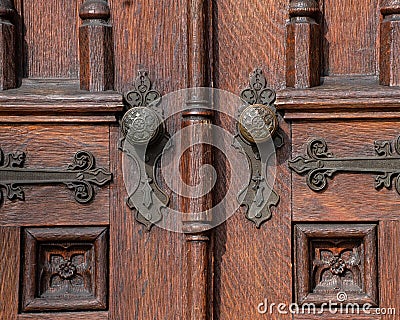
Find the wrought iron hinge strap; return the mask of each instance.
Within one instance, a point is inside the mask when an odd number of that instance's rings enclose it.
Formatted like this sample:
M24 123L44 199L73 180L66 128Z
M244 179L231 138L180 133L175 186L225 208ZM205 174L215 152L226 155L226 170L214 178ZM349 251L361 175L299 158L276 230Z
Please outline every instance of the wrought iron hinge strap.
M75 200L80 203L86 203L92 200L94 196L94 191L93 184L99 187L103 186L112 180L112 174L102 168L95 168L95 158L90 152L84 151L78 151L74 157L73 163L64 169L33 169L23 168L26 154L22 152L18 152L4 155L3 151L0 148L0 186L6 189L7 198L11 200L17 199L24 200L25 196L21 186L43 184L47 185L60 184L64 184L74 191ZM0 204L3 198L0 192Z
M375 188L378 189L382 187L391 188L393 179L395 182L395 188L400 195L400 182L399 178L400 172L400 137L393 141L375 141L375 150L378 155L374 157L356 158L335 158L332 153L328 152L327 143L322 139L315 139L310 142L307 147L307 155L297 157L289 161L289 167L297 173L303 175L307 175L306 181L309 188L315 191L321 191L327 187L327 177L333 177L334 174L342 172L355 173L365 173L378 174L375 178Z

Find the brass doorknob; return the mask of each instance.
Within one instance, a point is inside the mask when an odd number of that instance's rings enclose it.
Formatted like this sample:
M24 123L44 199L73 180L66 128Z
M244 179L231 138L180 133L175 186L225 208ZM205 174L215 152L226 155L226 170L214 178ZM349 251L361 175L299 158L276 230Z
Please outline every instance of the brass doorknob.
M128 110L123 117L121 123L122 128L122 132L127 141L134 145L140 145L151 144L158 140L164 133L164 129L163 122L160 116L153 110L148 107L135 107Z
M239 121L238 125L241 136L247 141L251 143L261 143L266 141L272 137L276 132L278 128L278 122L275 111L270 107L266 105L260 104L254 104L245 108L240 115Z

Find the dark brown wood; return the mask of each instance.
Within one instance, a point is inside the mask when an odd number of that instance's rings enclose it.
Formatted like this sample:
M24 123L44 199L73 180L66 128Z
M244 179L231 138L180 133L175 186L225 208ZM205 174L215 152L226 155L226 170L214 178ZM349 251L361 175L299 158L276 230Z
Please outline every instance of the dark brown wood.
M286 78L286 84L288 87L301 88L308 88L320 85L320 78L321 74L320 70L321 42L321 28L319 23L320 13L318 5L315 0L292 0L290 3L289 15L290 13L290 20L287 26L287 54L286 61L287 65Z
M78 79L79 74L78 41L78 8L82 0L74 0L67 2L52 0L40 3L34 0L24 0L23 5L19 4L18 7L23 24L22 28L24 63L24 77L45 78L63 78Z
M383 18L381 22L380 29L381 34L380 37L380 83L384 85L393 86L400 86L400 78L399 74L400 70L400 39L399 35L400 29L400 23L397 16L400 14L400 1L396 0L384 0L381 4L381 11Z
M108 314L105 310L100 312L73 312L51 313L21 314L20 313L16 319L21 320L54 320L55 318L59 320L79 320L83 319L94 320L105 320L109 319Z
M0 116L21 116L26 121L31 121L28 116L36 115L47 116L49 120L54 116L74 116L79 119L79 116L90 116L94 119L109 116L113 117L115 122L115 114L123 110L122 96L115 92L108 92L90 93L79 89L79 81L75 80L57 79L25 79L22 83L22 87L5 91L0 93Z
M0 90L4 90L17 87L17 62L18 58L16 52L17 44L16 40L17 36L16 32L16 28L13 22L16 16L16 12L12 0L2 0L0 3L0 74Z
M1 282L0 287L0 318L13 320L17 318L18 310L18 300L19 274L16 270L20 264L20 229L17 227L0 227L0 237L1 241L0 252L1 256L0 261L0 278Z
M80 86L82 90L86 90L93 92L112 90L114 86L114 62L113 51L112 26L107 22L110 18L110 9L106 0L87 0L82 4L79 15L83 22L79 30L80 69Z
M267 299L269 303L284 303L288 305L292 302L292 276L291 244L288 237L291 233L290 173L287 167L286 161L290 154L290 144L286 144L277 151L277 161L280 165L276 168L274 188L281 198L278 206L272 210L272 217L258 230L252 222L245 218L243 209L239 209L225 222L213 230L214 243L213 302L213 319L260 319L287 320L293 317L289 314L280 314L276 311L272 314L260 314L257 310L258 305ZM220 199L224 197L228 186L227 182L236 183L230 180L230 171L235 169L235 162L245 160L239 157L232 159L223 158L217 152L215 164L219 179L214 194L215 199ZM235 131L235 122L225 115L218 114L215 124L231 132ZM279 124L286 141L289 130L288 124L283 121ZM226 209L231 209L236 200L229 197L226 200ZM235 181L241 185L244 181ZM226 105L226 109L233 108Z
M379 26L379 15L378 0L362 0L358 1L338 0L324 0L319 2L323 16L322 22L323 28L323 71L324 75L377 75L378 71L377 43Z
M181 203L183 230L186 234L187 266L187 307L185 311L185 319L196 320L206 320L208 316L208 279L209 264L208 259L212 254L209 250L209 237L208 230L212 221L212 209L213 201L211 191L203 196L194 195L190 197L182 197ZM213 165L212 144L197 144L203 141L211 141L211 131L210 126L212 122L213 112L203 108L211 107L207 104L208 98L202 91L188 93L187 110L183 111L182 128L188 128L190 133L183 138L182 146L193 145L184 152L181 159L181 165L183 177L183 182L190 186L200 186L199 190L204 190L203 185L207 182L200 176L201 168L205 165ZM188 87L202 87L208 85L207 74L208 67L207 48L207 35L208 31L207 18L207 0L188 0ZM198 125L205 125L201 130Z
M208 275L208 252L209 236L206 230L210 229L210 225L212 221L212 207L213 201L210 191L205 196L188 198L182 198L181 206L183 213L182 221L183 223L183 231L187 234L186 238L187 244L187 251L188 285L187 290L188 306L186 315L186 319L207 319ZM212 148L210 144L197 144L189 148L182 156L182 164L183 182L191 186L201 186L206 183L200 175L201 169L204 165L212 165L213 161L212 152ZM183 145L191 145L203 141L210 141L211 130L207 125L211 124L212 111L206 110L200 113L194 110L189 110L184 112L184 118L182 122L182 128L194 128L189 134L184 137L185 141ZM199 130L198 125L204 125L204 130ZM198 189L202 190L205 188L201 187Z
M396 219L380 223L379 230L380 237L379 238L379 250L380 278L380 306L383 308L392 308L391 313L384 317L382 319L395 320L400 316L398 314L400 306L400 298L397 293L400 289L400 283L395 279L398 279L400 275L400 267L397 259L393 259L392 257L397 255L399 247L400 222Z

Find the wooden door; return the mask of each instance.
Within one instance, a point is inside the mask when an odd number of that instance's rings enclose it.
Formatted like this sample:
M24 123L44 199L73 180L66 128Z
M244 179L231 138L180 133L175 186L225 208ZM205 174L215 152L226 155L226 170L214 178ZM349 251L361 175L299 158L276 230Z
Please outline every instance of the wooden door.
M400 308L398 277L400 174L399 112L399 1L373 0L270 0L260 1L230 0L126 1L108 0L1 0L0 5L0 190L0 319L194 319L397 319ZM267 170L259 164L259 148L239 134L238 121L243 114L242 102L245 107L257 104L274 119L277 130L272 140L276 162ZM138 111L151 115L165 127L158 139L151 140L149 160L142 164L146 177L126 155L124 144L136 141L129 133ZM152 156L175 146L168 139L185 129L187 142L195 144L182 156L178 173L153 171L152 167L161 167ZM180 196L166 184L169 179L195 186L210 178L201 174L204 165L213 165L218 176L212 191L202 197ZM232 136L224 144L240 151L230 157L208 144L196 145L198 137L210 137L210 126L222 128ZM214 96L224 97L213 111L205 107L201 90L189 91L191 98L180 101L178 90L195 87L209 87ZM244 200L227 192L239 172L249 180ZM182 213L182 228L172 231L161 223L172 219L172 209ZM226 207L226 219L213 226L213 208L219 204ZM241 202L260 203L254 216L243 206L230 213L231 203L240 206ZM166 208L150 215L155 194ZM248 154L252 171L242 173L241 165ZM160 133L147 123L146 134ZM142 184L139 194L128 186ZM268 198L260 191L270 187Z

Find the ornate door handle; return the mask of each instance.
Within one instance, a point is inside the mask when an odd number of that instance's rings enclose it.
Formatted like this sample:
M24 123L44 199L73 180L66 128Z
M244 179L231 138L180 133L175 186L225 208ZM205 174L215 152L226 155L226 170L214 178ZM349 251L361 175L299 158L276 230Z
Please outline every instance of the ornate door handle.
M380 189L384 187L391 188L393 181L397 193L400 194L400 136L395 141L375 141L374 146L377 156L373 157L357 158L336 158L332 153L328 152L328 148L324 139L315 139L308 143L307 148L307 155L297 157L289 162L289 167L297 173L301 175L307 175L306 180L308 187L314 191L323 191L327 186L327 178L333 178L334 174L342 172L378 174L375 178L375 188Z
M120 149L124 151L136 164L139 171L139 182L138 186L129 196L127 202L130 209L136 209L136 220L150 229L153 224L161 220L162 216L161 210L169 203L169 197L162 191L157 182L155 168L157 162L169 139L164 126L162 110L157 107L162 97L159 92L151 89L151 82L146 72L141 70L139 73L132 90L124 94L124 98L128 105L128 109L121 120L121 128L123 136L120 142Z
M157 164L164 151L171 147L171 141L164 125L164 120L163 112L159 106L162 96L156 91L152 89L150 79L145 71L140 71L132 90L123 95L127 104L127 109L121 121L122 138L120 142L120 148L136 165L138 172L135 176L140 181L130 188L127 203L131 209L135 208L136 220L145 225L148 229L162 219L162 212L169 202L169 197L157 183L156 172ZM274 91L267 87L266 80L261 70L256 69L250 77L250 86L241 92L241 99L237 99L241 105L236 116L237 126L232 145L234 152L238 151L246 156L250 169L249 182L237 195L238 202L246 208L246 217L258 227L271 217L271 207L278 205L279 197L267 181L267 169L271 154L275 155L275 148L283 145L283 139L279 129L279 117L274 106L276 95ZM192 106L192 102L188 101L188 105Z
M24 200L24 190L20 187L24 185L47 184L64 184L70 189L74 190L74 196L76 201L80 203L87 203L93 199L94 195L94 189L93 185L103 186L112 180L112 174L102 168L96 168L94 156L90 152L84 151L78 151L75 155L72 163L65 169L32 169L24 168L24 164L26 157L25 152L19 152L4 154L0 148L0 186L6 189L6 195L9 200L16 200L14 199ZM4 198L0 191L0 204Z
M243 90L240 96L247 104L243 105L239 110L239 119L237 127L238 132L234 139L233 146L241 152L242 149L248 160L251 172L250 180L246 188L240 191L237 197L239 202L246 208L246 216L250 221L254 222L257 228L272 216L271 207L278 205L280 199L278 195L269 184L267 180L267 169L269 156L276 153L272 148L280 148L283 144L283 138L279 131L279 126L278 115L274 106L276 98L276 93L271 89L267 87L266 80L261 69L256 69L250 76L249 87Z

